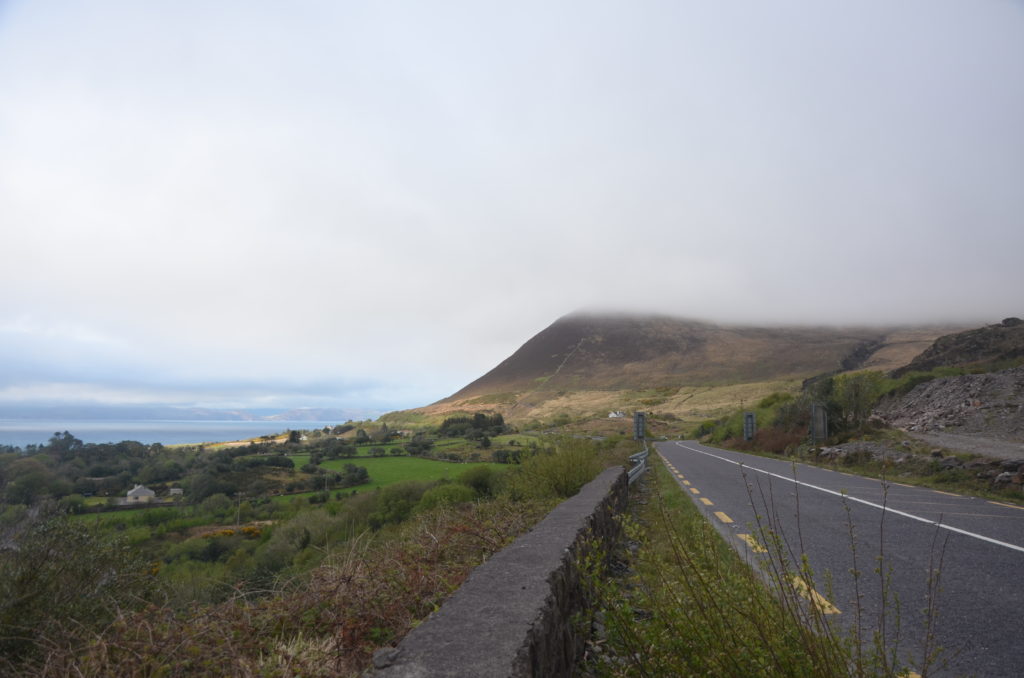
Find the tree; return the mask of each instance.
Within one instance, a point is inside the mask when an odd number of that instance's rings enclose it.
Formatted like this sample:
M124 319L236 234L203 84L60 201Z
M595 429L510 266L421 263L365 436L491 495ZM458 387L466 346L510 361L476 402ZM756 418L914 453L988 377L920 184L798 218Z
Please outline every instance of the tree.
M377 442L386 442L391 436L391 435L386 423L382 423L380 429L373 434L372 439Z
M883 392L884 388L885 378L880 372L872 371L864 371L856 373L840 375L834 378L833 383L834 398L842 410L844 420L850 425L855 428L866 422L871 413L873 407Z

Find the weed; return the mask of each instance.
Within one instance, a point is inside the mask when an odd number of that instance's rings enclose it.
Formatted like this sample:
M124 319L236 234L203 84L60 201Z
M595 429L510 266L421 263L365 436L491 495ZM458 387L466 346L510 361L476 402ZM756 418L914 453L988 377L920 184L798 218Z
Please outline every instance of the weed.
M717 533L686 496L677 491L671 477L660 463L655 462L643 503L633 502L635 518L625 520L626 535L640 546L633 562L636 572L630 579L595 583L594 588L602 610L598 613L608 637L599 639L589 654L588 669L595 676L769 676L895 678L906 668L899 663L899 602L890 593L888 568L881 550L874 571L884 589L881 617L871 623L859 608L854 610L853 628L845 634L830 619L829 603L812 592L819 590L831 593L830 576L817 576L804 553L800 528L792 539L781 531L770 484L750 500L760 505L752 551L761 551L747 564ZM862 555L857 550L852 520L846 520L852 547L852 570L859 597ZM927 646L919 667L924 676L935 663L937 647ZM938 568L934 569L932 594L937 594ZM925 618L933 625L936 612L932 607Z

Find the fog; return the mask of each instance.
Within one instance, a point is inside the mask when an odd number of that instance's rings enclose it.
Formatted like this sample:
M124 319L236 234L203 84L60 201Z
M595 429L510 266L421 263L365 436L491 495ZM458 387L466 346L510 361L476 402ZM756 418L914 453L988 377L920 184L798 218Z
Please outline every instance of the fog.
M652 312L730 323L901 324L946 321L984 323L1022 314L1024 215L1024 4L1013 2L923 1L894 3L527 2L498 7L472 2L415 3L121 2L3 3L0 18L0 404L37 402L170 403L216 407L411 407L443 398L492 367L558 317L579 308Z

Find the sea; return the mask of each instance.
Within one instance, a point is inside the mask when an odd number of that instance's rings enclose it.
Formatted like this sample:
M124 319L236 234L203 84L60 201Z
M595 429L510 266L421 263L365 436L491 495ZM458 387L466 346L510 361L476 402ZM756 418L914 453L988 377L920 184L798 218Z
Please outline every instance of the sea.
M148 444L156 443L171 444L193 444L239 440L265 435L279 433L289 429L323 428L324 422L300 421L182 421L162 420L102 421L83 421L0 420L0 444L22 447L45 444L54 433L67 431L85 443L114 443L128 440Z

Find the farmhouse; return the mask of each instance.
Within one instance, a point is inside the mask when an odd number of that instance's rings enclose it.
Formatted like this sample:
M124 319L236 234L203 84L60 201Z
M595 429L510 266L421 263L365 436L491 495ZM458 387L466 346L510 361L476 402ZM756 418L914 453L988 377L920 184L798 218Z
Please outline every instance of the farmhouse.
M127 492L127 503L147 503L153 501L155 498L155 492L152 490L142 485L136 485L135 487Z

